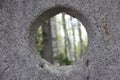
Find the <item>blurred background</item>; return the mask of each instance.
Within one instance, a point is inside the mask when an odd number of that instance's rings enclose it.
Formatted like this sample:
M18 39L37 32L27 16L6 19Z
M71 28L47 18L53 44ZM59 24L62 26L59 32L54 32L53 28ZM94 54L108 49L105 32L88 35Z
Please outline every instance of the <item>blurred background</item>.
M82 55L86 52L88 44L88 38L86 30L83 24L78 19L74 18L71 16L63 12L58 14L57 15L50 18L42 23L38 30L37 35L36 33L35 44L36 50L37 50L40 56L49 62L54 65L60 66L65 65L70 65L72 64L81 58Z

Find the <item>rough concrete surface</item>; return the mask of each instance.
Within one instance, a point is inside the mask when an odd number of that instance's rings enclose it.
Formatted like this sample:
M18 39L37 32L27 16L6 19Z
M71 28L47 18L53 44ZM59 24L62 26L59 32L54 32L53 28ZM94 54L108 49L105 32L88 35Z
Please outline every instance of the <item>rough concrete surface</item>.
M120 80L120 0L0 0L0 80ZM39 26L43 23L41 22L59 13L60 12L65 12L74 17L78 18L83 24L86 28L88 33L89 41L88 49L86 53L87 54L84 54L80 60L73 65L69 66L56 67L50 64L43 59L39 57L35 49L34 48L34 41L35 35Z

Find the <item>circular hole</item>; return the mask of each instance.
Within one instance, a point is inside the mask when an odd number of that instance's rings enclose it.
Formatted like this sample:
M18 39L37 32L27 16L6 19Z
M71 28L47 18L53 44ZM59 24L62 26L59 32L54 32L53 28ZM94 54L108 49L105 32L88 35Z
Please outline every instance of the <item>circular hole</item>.
M88 44L88 37L87 32L84 26L81 21L77 20L79 19L74 18L71 16L63 12L62 12L58 14L52 17L51 17L43 22L40 26L37 33L35 40L35 45L36 49L42 58L43 58L49 62L54 65L62 66L63 65L70 65L79 60L84 53L86 52Z

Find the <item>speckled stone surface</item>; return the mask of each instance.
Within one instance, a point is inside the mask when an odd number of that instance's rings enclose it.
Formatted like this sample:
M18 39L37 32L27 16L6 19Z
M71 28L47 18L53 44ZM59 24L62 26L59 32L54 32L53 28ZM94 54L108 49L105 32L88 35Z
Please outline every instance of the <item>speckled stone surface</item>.
M120 80L120 0L0 0L0 80ZM73 65L70 66L66 66L58 67L53 66L40 57L38 55L34 47L34 41L35 35L39 26L42 24L42 21L46 20L46 19L55 15L60 12L65 12L74 17L78 18L84 25L88 33L89 41L88 49L86 53L82 56L80 60Z

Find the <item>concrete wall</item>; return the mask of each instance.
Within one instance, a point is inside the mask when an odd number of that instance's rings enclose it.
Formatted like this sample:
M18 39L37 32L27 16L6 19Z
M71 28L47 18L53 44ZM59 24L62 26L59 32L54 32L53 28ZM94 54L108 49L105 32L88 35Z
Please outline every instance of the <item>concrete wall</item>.
M0 0L0 80L120 80L120 0ZM69 66L56 67L50 64L43 59L39 57L34 47L34 39L38 28L42 22L43 21L48 18L53 16L62 11L67 13L72 16L78 18L83 23L87 30L89 39L89 43L87 52L83 55L81 59L73 65Z

